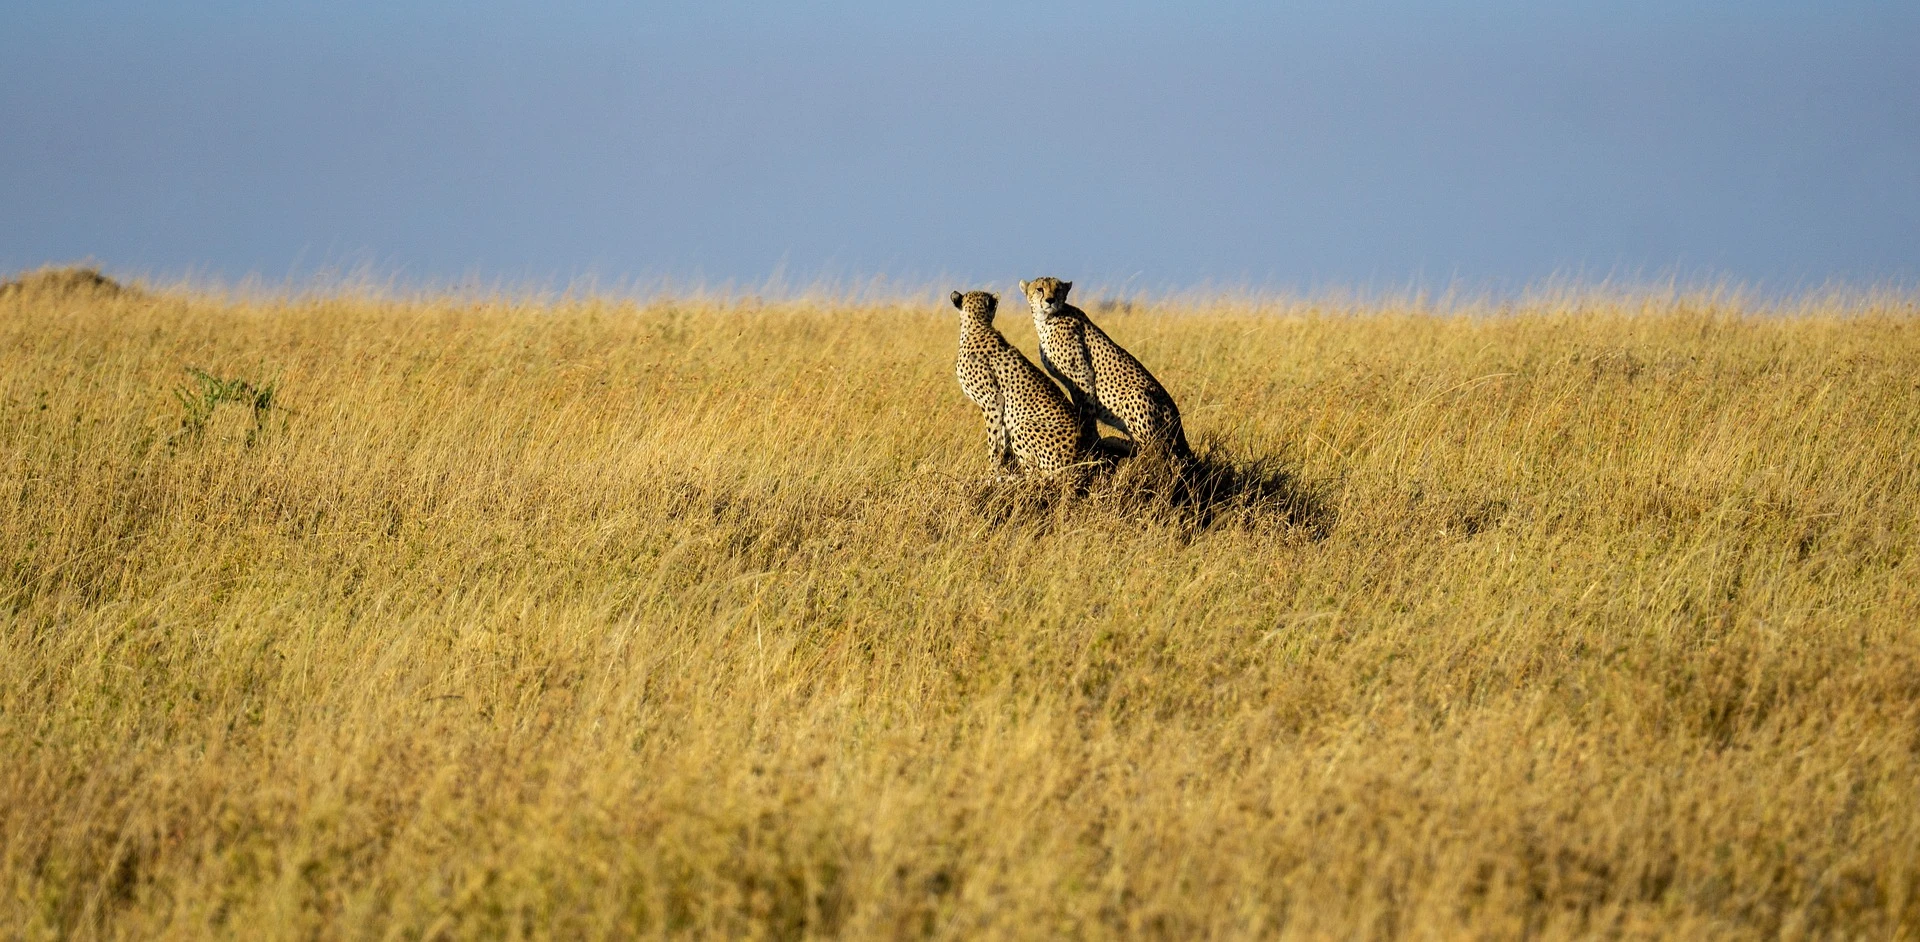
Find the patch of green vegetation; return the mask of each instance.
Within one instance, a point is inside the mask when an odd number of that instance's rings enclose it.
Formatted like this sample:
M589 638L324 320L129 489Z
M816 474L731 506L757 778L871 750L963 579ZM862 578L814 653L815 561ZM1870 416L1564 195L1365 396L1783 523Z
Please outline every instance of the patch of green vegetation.
M252 423L245 439L245 446L252 447L266 428L270 415L274 412L277 382L260 383L240 377L223 378L199 367L189 367L185 370L191 380L174 388L174 394L182 409L181 423L174 436L174 441L200 439L219 406L233 404L248 408L252 414Z

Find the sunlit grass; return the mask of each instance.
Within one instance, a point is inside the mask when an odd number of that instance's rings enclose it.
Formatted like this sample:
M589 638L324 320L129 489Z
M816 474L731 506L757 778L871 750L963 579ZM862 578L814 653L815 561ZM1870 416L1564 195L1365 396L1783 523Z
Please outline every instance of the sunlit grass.
M1913 937L1920 916L1920 320L1908 298L1813 300L1780 317L1708 297L1565 296L1448 310L1199 299L1089 308L1166 383L1227 486L1204 514L1142 496L1151 476L1126 469L1082 493L991 485L978 422L951 375L957 323L936 303L247 299L30 288L0 293L0 924L21 937L700 936L718 937L1411 936ZM1033 354L1031 326L1003 315L1008 337Z

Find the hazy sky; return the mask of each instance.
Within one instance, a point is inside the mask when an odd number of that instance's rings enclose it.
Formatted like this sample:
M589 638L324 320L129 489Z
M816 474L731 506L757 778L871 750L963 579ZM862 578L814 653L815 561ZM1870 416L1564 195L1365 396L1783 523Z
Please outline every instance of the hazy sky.
M812 11L741 3L6 2L0 35L0 271L89 256L125 274L289 277L360 267L410 283L458 281L544 285L661 277L740 283L877 276L996 285L1036 273L1149 290L1222 283L1282 289L1518 284L1555 275L1730 278L1771 288L1920 281L1920 2L1772 2L1222 4L818 3Z

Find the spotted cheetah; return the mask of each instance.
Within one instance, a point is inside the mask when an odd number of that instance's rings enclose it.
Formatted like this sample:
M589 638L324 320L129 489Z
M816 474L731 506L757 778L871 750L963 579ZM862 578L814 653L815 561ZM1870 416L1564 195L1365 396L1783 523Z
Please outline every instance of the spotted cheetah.
M1057 387L992 325L998 302L996 295L981 291L953 292L951 303L962 312L956 374L963 391L982 411L987 424L990 458L1003 473L1018 471L1054 472L1074 465L1087 455L1089 447L1071 404Z
M1192 458L1175 401L1143 365L1092 322L1082 310L1065 302L1072 284L1049 276L1019 283L1029 302L1039 338L1043 366L1068 389L1084 435L1094 435L1097 421L1104 420L1127 434L1141 452L1166 452L1181 460Z

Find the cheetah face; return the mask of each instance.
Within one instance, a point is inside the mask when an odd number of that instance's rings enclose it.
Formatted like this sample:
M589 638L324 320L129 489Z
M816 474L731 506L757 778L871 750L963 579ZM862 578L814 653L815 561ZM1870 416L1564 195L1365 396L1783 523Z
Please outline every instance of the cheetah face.
M997 308L998 297L985 291L974 291L963 293L959 291L953 291L950 296L953 305L967 315L991 323Z
M1058 312L1067 302L1067 296L1073 284L1053 277L1041 277L1030 282L1026 281L1019 282L1021 289L1026 296L1032 310L1036 316L1048 316Z

